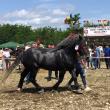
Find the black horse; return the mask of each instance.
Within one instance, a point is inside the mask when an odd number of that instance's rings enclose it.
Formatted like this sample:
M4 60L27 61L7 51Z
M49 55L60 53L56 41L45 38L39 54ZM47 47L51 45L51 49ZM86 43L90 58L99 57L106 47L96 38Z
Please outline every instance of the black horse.
M31 81L36 88L41 89L41 88L37 83L35 79L37 77L35 77L39 69L41 68L54 71L59 71L59 79L57 83L52 88L56 90L60 84L62 82L66 71L69 71L71 73L72 77L69 82L69 84L74 80L72 72L75 67L75 65L77 61L77 51L81 56L86 54L87 53L87 49L85 45L85 41L84 41L83 37L80 36L75 34L70 34L69 36L60 43L58 44L56 48L49 50L51 49L41 48L31 48L24 52L20 54L16 60L13 64L8 71L9 74L17 64L21 61L25 68L24 69L22 73L21 72L21 77L19 82L18 87L21 91L22 88L24 79L26 75L30 72L33 79ZM79 47L76 52L75 48L77 46Z

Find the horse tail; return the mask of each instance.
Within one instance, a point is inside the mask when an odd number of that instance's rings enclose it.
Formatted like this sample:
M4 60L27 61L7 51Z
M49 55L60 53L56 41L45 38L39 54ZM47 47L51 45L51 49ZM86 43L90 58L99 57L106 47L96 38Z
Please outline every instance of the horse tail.
M6 83L5 82L9 76L16 67L16 65L17 67L20 62L23 54L23 53L22 51L16 58L15 60L11 65L4 73L3 80L2 78L2 83Z

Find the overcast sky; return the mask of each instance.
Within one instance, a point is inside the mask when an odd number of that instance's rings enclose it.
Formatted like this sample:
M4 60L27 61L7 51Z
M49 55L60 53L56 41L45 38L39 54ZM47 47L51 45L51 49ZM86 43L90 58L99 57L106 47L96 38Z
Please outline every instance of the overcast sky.
M80 13L81 20L80 20L81 22L85 20L92 20L105 19L109 19L110 21L110 0L0 0L0 24L8 23L13 24L21 24L30 25L34 28L46 26L51 26L53 27L64 28L68 26L65 24L64 23L64 19L71 13L73 14Z

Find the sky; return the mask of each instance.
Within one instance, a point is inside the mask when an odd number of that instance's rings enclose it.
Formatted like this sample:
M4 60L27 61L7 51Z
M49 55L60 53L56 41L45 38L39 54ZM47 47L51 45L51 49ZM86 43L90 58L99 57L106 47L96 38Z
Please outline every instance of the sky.
M81 17L80 21L82 24L84 20L89 20L94 21L104 19L110 20L110 0L0 0L0 24L6 24L8 23L13 25L16 24L20 24L32 26L32 28L37 28L41 27L48 26L65 29L65 28L69 26L66 24L64 24L64 19L71 14L75 14L80 13L80 17Z

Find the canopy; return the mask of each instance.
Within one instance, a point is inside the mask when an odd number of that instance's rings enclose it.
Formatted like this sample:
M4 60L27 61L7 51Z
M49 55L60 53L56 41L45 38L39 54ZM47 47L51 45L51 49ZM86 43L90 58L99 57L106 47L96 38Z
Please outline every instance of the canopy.
M30 41L25 43L30 45L36 42L34 42L34 41Z
M7 42L2 44L1 43L0 48L16 48L17 46L22 47L24 46L24 44L20 44L16 42Z

